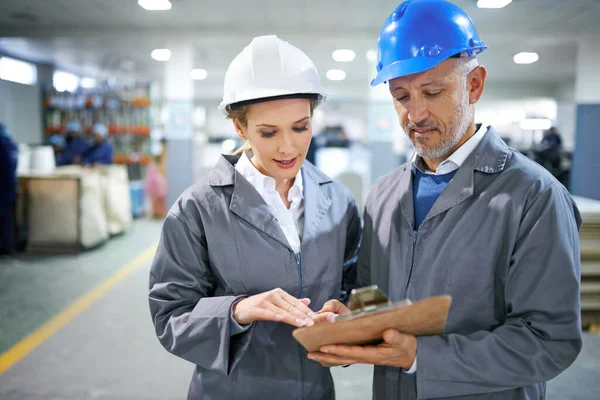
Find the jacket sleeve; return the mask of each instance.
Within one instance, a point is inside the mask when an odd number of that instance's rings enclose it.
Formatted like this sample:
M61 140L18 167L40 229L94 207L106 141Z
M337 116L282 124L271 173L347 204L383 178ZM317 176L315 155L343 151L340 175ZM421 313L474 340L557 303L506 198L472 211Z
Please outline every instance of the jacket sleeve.
M101 156L98 162L102 164L109 165L113 163L113 149L112 145L108 144L106 145L105 145Z
M554 183L536 197L522 216L511 258L505 289L505 322L498 327L468 335L448 334L418 338L417 355L419 369L417 373L417 390L419 399L461 396L502 391L552 379L573 363L581 349L582 343L579 282L580 272L580 259L578 230L581 224L581 217L571 197L561 185Z
M229 374L239 361L247 349L252 334L254 323L248 330L232 336L230 321L232 304L244 296L215 296L216 281L211 269L206 241L201 221L195 222L193 227L187 225L178 215L170 212L165 220L156 254L150 271L149 294L150 309L157 336L161 344L170 352L205 369L224 374Z
M363 218L364 222L362 234L362 238L357 262L357 287L365 287L371 285L371 267L370 269L371 261L371 243L373 231L373 224L371 215L369 211L369 201L371 197L369 194L364 211Z
M362 225L359 211L354 199L351 197L348 208L349 220L346 237L346 243L344 255L344 265L342 287L342 292L340 298L342 302L346 301L352 289L357 288L357 265L358 253L361 241L362 231Z

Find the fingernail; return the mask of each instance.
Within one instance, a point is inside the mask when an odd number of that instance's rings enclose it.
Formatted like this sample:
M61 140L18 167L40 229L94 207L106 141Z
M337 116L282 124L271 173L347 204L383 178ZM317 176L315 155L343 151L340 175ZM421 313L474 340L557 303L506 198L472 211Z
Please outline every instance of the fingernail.
M276 318L279 319L283 318L282 317L281 314L276 314Z
M317 314L314 312L309 312L308 315L310 318L314 318Z
M327 320L330 322L334 322L335 320L335 315L327 315Z
M300 325L304 325L306 324L306 320L301 319L297 318L296 321L296 323Z
M325 348L326 349L321 349L321 352L325 353L329 353L329 350Z
M310 355L308 355L307 358L311 360L314 360L315 359L314 356Z
M306 321L306 325L308 326L312 326L314 325L314 321L311 319L306 319L308 320L304 320Z
M307 304L308 306L311 302L312 301L308 298L306 298Z

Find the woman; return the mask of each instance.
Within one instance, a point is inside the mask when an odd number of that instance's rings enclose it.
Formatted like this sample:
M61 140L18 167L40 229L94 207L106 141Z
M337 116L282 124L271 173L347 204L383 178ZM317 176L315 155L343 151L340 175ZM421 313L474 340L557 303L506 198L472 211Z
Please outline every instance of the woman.
M337 297L353 283L354 265L361 232L359 213L349 190L327 177L304 159L312 136L312 112L324 95L316 69L310 59L300 50L274 36L257 37L233 60L226 74L223 100L219 108L232 120L238 135L247 141L244 151L232 156L222 156L205 181L193 186L182 195L168 213L150 276L150 307L158 338L167 350L195 364L196 368L189 390L188 399L331 399L335 398L333 381L328 369L306 358L307 353L292 337L293 328L313 325L314 310L319 310L330 297Z

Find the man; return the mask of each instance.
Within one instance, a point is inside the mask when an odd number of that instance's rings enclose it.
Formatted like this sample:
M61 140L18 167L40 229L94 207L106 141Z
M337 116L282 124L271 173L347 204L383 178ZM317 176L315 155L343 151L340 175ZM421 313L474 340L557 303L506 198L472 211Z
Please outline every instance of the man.
M578 231L582 220L568 191L540 166L506 146L493 127L474 125L474 105L482 94L487 73L474 56L487 48L478 36L470 18L459 8L445 0L410 0L400 4L386 22L380 34L378 75L371 84L387 81L401 123L417 152L410 162L375 182L366 204L363 239L358 262L358 285L377 284L394 302L408 297L413 301L444 294L452 295L452 304L443 335L416 337L391 330L385 332L383 344L375 346L326 346L308 356L326 365L362 363L375 364L373 395L375 399L544 399L546 383L573 363L581 348L579 289L580 263ZM330 301L320 310L342 314L348 311L340 302Z
M0 122L0 254L10 254L14 252L14 209L16 197L16 192L17 182L16 173L18 161L18 147L10 137L4 125Z
M81 124L75 120L67 122L66 129L66 135L65 144L61 153L57 160L57 165L61 166L81 163L82 155L89 148L88 143L81 136Z
M56 161L57 159L57 164L61 157L63 152L66 145L66 141L63 135L61 134L55 134L50 137L49 142L49 143L53 148L55 156Z
M548 168L557 169L560 167L560 152L562 148L562 140L555 126L544 132L539 148L535 153L537 162L541 165Z
M94 143L83 155L83 165L93 166L102 165L108 165L113 163L113 149L111 144L107 140L108 130L106 126L102 124L95 124L92 128L92 134L94 139Z

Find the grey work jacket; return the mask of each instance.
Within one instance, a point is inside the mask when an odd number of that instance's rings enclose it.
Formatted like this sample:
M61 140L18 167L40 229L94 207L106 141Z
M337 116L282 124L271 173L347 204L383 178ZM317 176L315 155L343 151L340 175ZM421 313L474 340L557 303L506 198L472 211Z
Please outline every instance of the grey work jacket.
M446 334L418 338L416 375L407 375L398 368L375 366L373 399L381 400L444 399L542 399L545 395L545 382L555 377L574 361L581 348L580 301L579 293L580 261L578 230L581 224L581 217L568 191L545 170L519 153L507 147L491 126L479 145L460 168L432 207L418 231L414 231L413 173L409 163L376 181L366 203L363 237L358 264L358 283L362 286L373 283L384 289L394 301L406 298L414 300L445 294L452 295L452 303L445 329Z
M245 332L231 336L230 320L232 304L238 299L279 288L298 298L307 297L311 299L310 308L316 311L330 298L339 298L343 283L352 284L356 276L356 258L361 235L360 216L352 196L347 188L333 181L307 162L302 166L305 216L301 254L295 255L268 206L257 191L234 167L239 157L223 156L211 172L207 182L196 184L182 194L170 211L164 223L157 252L151 268L149 300L151 313L159 340L168 351L196 365L187 399L217 400L236 399L335 399L334 385L328 368L306 358L307 353L292 337L293 327L284 323L257 321Z

